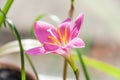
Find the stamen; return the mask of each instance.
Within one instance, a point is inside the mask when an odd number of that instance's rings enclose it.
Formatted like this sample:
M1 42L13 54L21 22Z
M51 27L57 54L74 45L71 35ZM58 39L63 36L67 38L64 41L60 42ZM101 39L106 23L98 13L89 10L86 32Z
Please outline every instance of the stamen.
M52 40L52 41L57 43L59 45L60 44L58 40L51 36L48 36L48 38Z
M64 38L65 45L67 43L68 39L68 29L69 28L65 27Z
M61 43L62 41L63 43L62 35L59 27L57 30Z
M50 28L46 31L50 32L51 35L55 38L57 37L53 34L52 29L53 28Z
M41 46L44 46L44 43L41 43Z

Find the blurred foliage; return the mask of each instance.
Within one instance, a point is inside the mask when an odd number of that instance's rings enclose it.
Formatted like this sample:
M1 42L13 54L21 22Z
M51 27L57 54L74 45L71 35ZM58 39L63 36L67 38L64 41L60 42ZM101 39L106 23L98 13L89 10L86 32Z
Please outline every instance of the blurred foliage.
M90 58L86 57L87 56L82 56L84 63L89 66L101 71L115 78L117 79L115 80L119 80L120 78L120 69L118 68L103 62ZM75 60L79 60L79 57L78 56L74 54L73 57Z
M85 38L84 40L85 44L85 48L83 48L80 50L81 54L86 55L88 55L89 54L92 43L92 39L88 38Z

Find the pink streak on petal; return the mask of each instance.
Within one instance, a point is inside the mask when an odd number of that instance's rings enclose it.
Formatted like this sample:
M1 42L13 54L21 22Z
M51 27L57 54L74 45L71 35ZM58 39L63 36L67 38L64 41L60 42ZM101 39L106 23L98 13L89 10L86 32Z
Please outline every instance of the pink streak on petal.
M51 32L56 36L57 36L57 32L55 28L53 28L55 27L47 23L41 21L37 21L36 23L35 21L34 28L34 32L36 37L41 43L46 42L51 42L51 41L48 37L48 36L52 36L50 32L47 30L51 29Z
M44 43L44 47L46 51L52 51L53 52L59 48L59 46L54 44L48 43Z
M46 54L46 52L44 48L42 47L36 47L25 51L25 53L32 55L37 55L42 54Z
M68 48L81 48L85 47L85 44L83 40L77 37L75 38L69 42L66 46Z
M68 35L70 32L71 21L69 22L64 22L59 25L60 31L62 35L63 37L64 35L66 26L68 30Z
M82 12L76 19L74 23L73 28L71 34L71 38L74 39L72 38L77 37L80 31L81 26L83 21L84 16Z

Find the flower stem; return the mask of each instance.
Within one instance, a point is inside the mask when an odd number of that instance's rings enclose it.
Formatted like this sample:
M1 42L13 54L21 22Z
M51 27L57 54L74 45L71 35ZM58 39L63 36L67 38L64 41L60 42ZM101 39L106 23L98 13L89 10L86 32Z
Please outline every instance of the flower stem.
M64 63L63 76L63 80L66 80L67 76L68 64L66 59L65 58Z
M40 80L37 74L37 72L30 58L26 53L25 55L31 66L35 75L36 75L37 80Z
M20 36L15 26L12 22L11 20L7 19L6 20L6 21L10 27L12 31L19 43L21 56L21 65L22 73L21 74L22 80L26 80L25 66L24 63L25 65L24 56L24 50L22 45ZM25 55L31 66L33 70L33 72L34 72L37 79L38 80L39 80L36 69L35 68L29 56L27 55Z
M72 18L74 14L74 8L75 10L74 5L74 0L71 0L71 3L69 13L69 17L71 17Z
M79 57L80 62L82 66L86 79L86 80L90 80L90 78L88 73L86 67L82 58L81 52L77 49L76 50Z
M79 70L76 66L73 60L71 54L68 59L68 62L73 70L74 74L75 74L76 80L80 80L79 75Z
M20 53L21 57L21 67L22 71L21 74L22 80L26 80L25 66L24 63L25 65L24 58L24 53L23 46L22 45L20 36L15 26L12 22L11 20L7 19L6 20L6 21L10 27L16 39L18 40L20 48L20 51L21 55Z
M19 33L14 24L11 20L7 18L3 11L0 9L0 11L4 17L5 18L4 24L5 23L6 24L5 22L7 22L16 39L17 39L19 44L21 56L21 71L22 69L21 74L22 80L26 80L25 68L24 63L25 65L24 60L24 51L23 46L21 41L21 37L20 37ZM25 55L32 68L33 71L37 79L38 80L39 80L36 69L35 68L29 56L27 55Z
M63 71L64 69L63 74L63 80L66 80L67 74L68 64L66 58L64 61L64 67ZM68 13L69 17L73 18L74 10L74 1L76 0L71 0L71 2L70 9ZM78 73L75 72L74 71L75 75L79 73L77 72ZM76 77L78 77L77 75Z
M76 79L76 80L80 80L79 77L79 70L77 68L75 72L74 70L74 72Z

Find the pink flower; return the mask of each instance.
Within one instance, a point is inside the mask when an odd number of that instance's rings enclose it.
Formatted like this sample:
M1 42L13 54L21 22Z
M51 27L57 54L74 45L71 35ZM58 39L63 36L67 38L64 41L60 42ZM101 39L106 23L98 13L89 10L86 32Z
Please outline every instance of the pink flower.
M84 15L82 14L80 14L76 19L74 23L72 24L71 18L68 18L65 20L59 25L58 26L57 30L55 26L54 28L54 26L42 21L39 21L35 22L34 27L34 32L36 37L40 42L42 45L38 47L33 48L26 51L27 54L35 55L40 54L52 53L62 55L63 57L67 57L70 53L68 53L69 49L74 48L83 48L85 45L84 41L78 37L79 31L80 33L81 26L83 19Z

